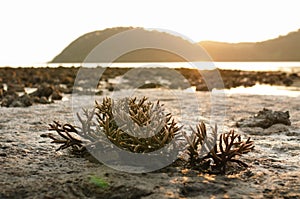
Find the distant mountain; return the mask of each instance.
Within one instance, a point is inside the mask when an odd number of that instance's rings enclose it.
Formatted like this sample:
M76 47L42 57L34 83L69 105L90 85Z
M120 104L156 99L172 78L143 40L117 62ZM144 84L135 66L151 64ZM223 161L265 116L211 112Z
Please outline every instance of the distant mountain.
M161 49L149 48L134 50L119 57L114 62L178 62L185 61L185 58L181 57L181 55L176 55L180 52L189 52L189 61L198 61L200 60L207 61L209 57L208 57L206 53L199 54L199 50L200 48L198 44L189 42L181 37L176 36L163 32L146 30L142 28L124 27L117 27L115 28L111 28L100 31L91 32L84 35L80 37L67 46L64 50L51 61L53 63L78 63L85 61L86 63L86 58L97 45L109 38L121 32L130 30L135 31L136 38L137 38L155 43L160 46L171 46L177 54ZM112 49L108 48L99 53L100 55L93 59L89 59L88 62L108 62L112 61L105 55ZM122 42L113 45L122 47L122 45L129 45L130 47L130 42L124 41L126 42L121 41ZM136 42L134 39L132 42Z
M277 38L261 42L251 43L229 43L209 41L205 41L198 43L204 48L205 48L214 61L300 61L300 28L298 31L290 33L284 36L280 36Z
M300 61L300 28L298 31L289 33L285 36L280 36L277 38L261 42L251 43L230 43L210 41L202 41L197 44L191 43L183 38L166 33L157 31L149 31L142 28L124 27L118 27L114 28L109 28L104 30L91 32L80 37L67 46L64 50L51 61L53 63L79 63L84 61L85 59L96 46L107 39L115 35L124 31L133 30L137 32L138 38L143 38L150 41L157 42L162 45L172 46L173 49L178 52L188 52L190 59L187 61L209 61L208 57L202 53L199 53L199 45L205 49L214 61ZM177 62L186 61L184 58L177 54L163 50L151 48L146 48L132 51L117 58L114 62ZM87 62L109 62L112 60L100 56L93 60ZM107 53L111 49L107 48L103 54ZM124 45L124 42L115 45Z

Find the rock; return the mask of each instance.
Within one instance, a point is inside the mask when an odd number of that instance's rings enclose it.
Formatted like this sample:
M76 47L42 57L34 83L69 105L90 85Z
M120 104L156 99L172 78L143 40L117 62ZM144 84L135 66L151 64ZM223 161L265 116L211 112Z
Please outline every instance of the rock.
M40 97L42 98L35 96L33 97L32 98L33 102L35 103L44 104L48 104L53 103L46 98L47 97Z
M40 98L39 97L38 103L45 104L49 104L52 102L50 101L44 96Z
M9 104L9 107L26 107L31 106L33 101L28 94L25 94L20 97L15 98L11 104Z
M4 107L9 107L9 106L12 102L14 100L10 100L6 98L4 98L1 102L1 106Z
M69 86L65 87L60 86L56 89L61 93L68 94L72 94L73 90L73 87L67 87Z
M63 96L62 95L60 91L56 89L54 90L53 91L51 96L52 98L52 100L61 100Z
M36 96L33 96L32 99L34 103L40 103L40 98Z
M63 77L61 81L62 84L71 85L69 84L74 84L74 78L69 76L65 76L67 77Z
M95 95L102 95L104 93L102 92L104 91L100 90L96 92L95 91Z
M25 92L24 85L18 84L8 84L7 90L10 90L16 92Z
M278 134L283 133L288 134L290 132L289 127L283 124L275 124L270 127L265 129L264 129L260 127L243 127L241 130L246 133L252 135L265 135Z
M269 135L269 134L280 133L284 132L289 133L289 129L286 125L282 124L275 124L270 127L266 129L264 129L264 134Z
M296 73L292 73L288 76L292 79L300 78L298 77L300 76Z
M240 84L244 86L245 87L251 87L255 85L256 83L256 82L251 80L249 77L244 77L246 78L241 79L239 83Z
M19 97L19 100L23 103L25 107L31 106L33 101L30 96L29 96L26 92L23 96Z
M110 84L106 87L108 91L112 92L113 90L114 92L114 87L112 83L108 83Z
M1 106L4 107L10 107L10 106L13 102L14 101L18 98L18 94L12 91L9 91L5 92L3 96L5 97L2 99Z
M30 94L30 96L36 96L42 98L40 97L44 97L49 98L52 94L54 89L53 88L53 87L46 84L41 84L43 85L40 85L36 91Z
M161 87L161 85L157 83L146 83L139 87L140 89L144 89L157 88Z
M246 119L242 119L237 122L236 125L238 127L260 127L264 129L268 128L275 124L278 124L291 125L291 123L289 119L289 113L288 111L284 112L280 111L274 111L264 108L263 110L258 112L259 113L254 116L250 117Z
M0 157L7 157L7 154L5 153L0 153Z
M4 95L4 89L0 87L0 99L2 99Z
M196 86L196 91L209 91L208 87L204 84L200 84Z
M293 80L291 78L287 78L283 80L283 84L286 86L291 86L293 84Z
M15 91L9 90L8 91L4 91L4 96L13 96L11 97L17 98L19 96Z
M14 100L9 106L10 107L24 107L24 104L20 101L17 99L18 100Z

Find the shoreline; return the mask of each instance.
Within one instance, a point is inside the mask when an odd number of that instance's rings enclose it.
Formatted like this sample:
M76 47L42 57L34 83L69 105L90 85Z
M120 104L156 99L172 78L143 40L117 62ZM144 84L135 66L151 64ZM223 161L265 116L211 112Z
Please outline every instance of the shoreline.
M212 70L208 70L204 69L199 72L197 69L190 68L186 68L178 67L180 68L157 67L144 67L140 68L124 67L92 67L94 68L86 67L73 67L75 66L67 67L60 66L56 67L16 67L16 68L7 66L9 67L0 67L0 83L11 83L8 81L11 81L8 76L12 74L14 78L18 78L14 81L25 84L32 83L30 84L38 83L33 80L29 79L30 81L26 82L26 75L34 76L41 75L41 79L45 78L45 75L49 76L44 81L49 81L49 78L58 78L57 83L63 83L64 80L63 77L68 77L73 78L73 83L78 71L82 69L91 70L90 72L100 72L101 78L114 78L123 75L127 72L131 70L145 70L145 72L154 71L158 71L156 75L161 71L169 69L170 71L173 70L177 71L183 75L188 81L198 78L198 79L202 79L201 75L205 73L209 73L213 71L219 72L224 81L230 80L233 81L230 77L233 78L239 77L240 78L251 78L248 80L255 81L258 83L265 82L272 85L284 85L284 83L279 81L285 78L298 78L298 74L293 72L289 73L282 71L254 71L231 69L223 69L217 68ZM266 80L262 80L262 78L270 78L274 77L270 81ZM255 75L260 77L257 79L253 77ZM42 74L48 72L49 74ZM229 85L233 87L235 85ZM193 84L194 82L190 82ZM4 74L9 73L11 74Z
M296 73L274 72L261 72L234 70L205 70L201 71L194 69L178 68L180 69L166 68L102 68L104 67L92 68L59 67L57 68L0 68L0 102L1 106L10 107L26 107L35 104L46 104L51 103L55 100L62 100L64 94L79 93L79 94L100 95L107 91L111 92L119 90L134 89L151 89L156 88L179 89L183 90L192 88L196 91L210 91L214 89L226 89L242 87L252 87L258 84L262 84L282 86L288 86L300 87L300 76ZM32 93L25 93L29 90L33 91L33 89L38 89ZM18 93L24 93L21 97Z

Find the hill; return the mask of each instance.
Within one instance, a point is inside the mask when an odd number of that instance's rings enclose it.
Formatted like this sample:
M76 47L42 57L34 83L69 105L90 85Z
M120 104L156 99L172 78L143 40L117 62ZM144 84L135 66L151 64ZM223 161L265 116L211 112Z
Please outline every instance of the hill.
M53 63L72 63L83 62L87 56L96 46L110 37L115 35L124 31L134 30L137 38L141 41L142 40L153 42L158 44L158 46L171 46L175 51L180 52L188 52L190 57L189 61L208 60L206 53L199 54L199 45L195 43L191 43L183 38L166 33L153 30L154 31L149 31L142 28L122 27L117 27L115 28L110 28L100 31L96 31L88 33L80 37L67 46L64 50L51 61ZM178 62L185 61L185 59L179 55L165 50L160 49L148 48L142 49L134 50L128 53L122 55L115 60L115 62ZM103 54L109 53L109 47L101 52L104 56L99 56L92 60L90 59L86 62L108 62L112 61ZM126 45L130 46L130 42L136 42L135 40L128 42L121 39L121 43L113 44L122 47L122 45Z
M298 31L290 33L284 36L280 36L277 38L261 42L251 43L229 43L209 41L204 41L199 43L202 47L206 49L214 61L300 61L300 28Z
M80 37L67 46L64 50L51 61L53 63L79 63L84 61L87 55L99 44L112 36L124 31L133 30L138 32L138 37L157 42L163 46L164 45L172 46L177 51L188 52L190 57L189 61L208 61L209 59L202 53L199 54L199 45L205 49L214 61L300 61L300 28L297 32L292 32L284 36L280 36L277 38L261 42L249 43L230 43L210 41L203 41L196 44L191 43L183 38L162 32L154 31L149 31L142 28L124 27L117 27L115 28L109 28L104 30L91 32ZM146 48L132 51L117 58L114 62L178 62L185 61L185 59L179 55L167 51L151 48ZM100 56L100 57L88 62L110 62L110 59L105 58ZM123 43L116 45L124 45ZM109 49L104 50L109 52Z

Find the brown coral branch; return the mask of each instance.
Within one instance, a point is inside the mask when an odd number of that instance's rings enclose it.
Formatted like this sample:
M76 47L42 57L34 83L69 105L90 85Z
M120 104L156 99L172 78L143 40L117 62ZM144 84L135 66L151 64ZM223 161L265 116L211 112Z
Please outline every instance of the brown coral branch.
M171 114L165 114L161 104L159 104L159 100L156 104L148 101L146 97L140 99L134 98L127 98L114 102L112 99L108 98L103 99L102 104L96 103L96 114L99 125L108 139L115 145L125 150L128 150L132 152L140 152L145 153L157 150L164 147L176 137L181 128L177 126L177 124L172 118Z
M191 139L185 135L185 137L188 143L187 149L187 153L189 157L188 163L193 167L199 167L201 171L202 166L212 159L210 166L210 172L216 172L225 173L228 162L233 162L237 163L242 166L247 167L248 165L240 160L236 159L236 157L249 152L254 148L253 143L249 137L246 141L242 141L241 136L237 134L232 130L228 133L220 134L219 139L219 143L212 144L213 141L216 141L217 135L217 128L212 128L213 135L214 139L209 140L207 137L206 125L202 122L196 126L196 131L192 127L191 130L192 132ZM212 146L208 153L203 157L199 156L201 148L205 147L205 145Z
M68 148L68 147L72 147L73 151L76 152L82 152L80 151L84 150L83 143L82 141L72 136L70 133L73 133L78 134L78 132L75 127L70 124L66 124L62 125L58 122L54 120L53 124L49 124L50 128L48 129L51 131L55 131L64 139L59 139L54 136L50 133L44 136L47 137L48 137L53 140L52 143L61 144L61 145L56 151Z

